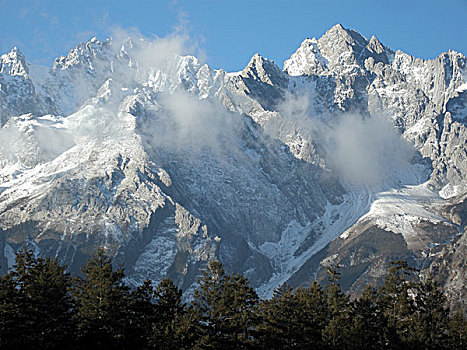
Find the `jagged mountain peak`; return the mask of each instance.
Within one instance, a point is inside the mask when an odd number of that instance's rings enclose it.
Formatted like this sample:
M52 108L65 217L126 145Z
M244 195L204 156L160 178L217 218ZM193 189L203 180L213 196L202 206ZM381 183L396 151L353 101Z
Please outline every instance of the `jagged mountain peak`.
M362 68L364 60L371 56L377 62L383 61L385 63L389 62L387 55L393 52L386 48L374 35L368 41L365 37L354 30L344 28L341 24L337 24L327 31L321 38L305 39L297 50L284 64L284 70L292 75L323 75L332 74L349 68L356 69L359 64Z
M324 47L336 46L339 48L350 48L354 47L361 48L365 47L367 43L367 39L355 30L348 29L344 28L341 24L336 24L323 35L319 40L320 44Z
M327 32L336 31L342 32L346 32L346 30L341 23L337 23L328 30L327 31Z
M104 58L110 54L111 39L100 41L94 37L89 40L85 42L80 43L65 56L61 56L55 59L53 66L53 69L66 69L74 66L81 65L87 66L88 68L93 69L92 61L97 58Z
M303 41L298 49L293 53L289 59L284 62L284 71L293 76L318 74L322 74L326 69L328 60L321 55L316 38L310 39L308 38Z
M246 69L256 68L262 66L267 65L271 66L275 66L277 65L273 61L261 56L259 53L255 53L257 54L254 54L245 68Z
M27 64L26 59L19 49L16 46L8 53L0 56L0 73L7 74L13 76L22 76L27 77L29 72Z
M385 48L375 35L372 35L372 36L368 42L367 49L371 52L379 54L383 52L384 52Z
M282 71L273 61L263 57L257 53L252 57L247 65L244 69L241 74L243 77L264 82L268 84L273 85L273 80L278 76L282 76Z

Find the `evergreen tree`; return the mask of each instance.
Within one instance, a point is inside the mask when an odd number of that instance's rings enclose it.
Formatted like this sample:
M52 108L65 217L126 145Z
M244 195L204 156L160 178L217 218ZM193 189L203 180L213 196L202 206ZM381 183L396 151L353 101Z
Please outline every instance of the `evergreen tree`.
M204 325L202 320L202 316L199 311L193 305L189 305L191 306L185 307L181 315L178 319L176 328L174 338L177 348L172 348L175 350L201 349L204 347L202 345L206 338L205 330L201 327Z
M260 322L256 331L256 336L262 349L295 349L300 341L303 334L297 321L298 320L299 306L290 286L284 283L274 290L271 300L265 300L261 303L258 311Z
M216 261L209 263L200 280L190 307L186 308L182 301L182 292L170 279L162 280L154 290L150 279L132 291L123 282L124 275L122 267L114 271L110 260L102 250L98 251L82 270L84 277L76 279L74 287L70 276L56 259L35 258L33 252L25 248L17 254L15 267L0 279L0 344L2 349L60 349L64 348L143 349L235 349L257 348L272 349L461 349L466 347L467 325L462 310L449 317L446 298L439 285L430 278L425 281L414 280L415 272L405 261L398 261L390 264L382 286L377 290L369 285L357 300L351 302L339 285L339 275L335 268L329 269L329 284L324 291L315 281L310 287L293 290L286 283L275 290L271 299L259 302L258 297L244 276L225 273L222 264Z
M86 348L92 347L97 348L122 348L126 341L126 332L129 327L129 289L123 282L124 275L123 268L119 268L114 271L111 262L110 258L106 256L103 249L98 249L97 253L92 257L82 269L84 277L77 280L76 287L74 293L76 304L79 343L81 347Z
M386 331L386 320L378 304L378 291L370 285L367 285L360 297L352 303L350 335L351 344L348 347L352 349L385 349L387 344L388 344Z
M256 321L254 317L259 299L255 290L249 285L249 281L240 274L231 274L226 280L221 301L223 306L227 311L224 320L224 329L231 336L231 341L236 348L244 348L250 346L250 330L256 325Z
M451 316L448 323L448 336L449 334L448 347L446 348L453 349L465 349L467 346L467 321L464 315L463 310L459 310Z
M410 330L415 310L413 277L416 270L410 267L406 261L399 260L390 263L383 284L378 292L378 303L382 310L387 322L387 332L389 345L394 348L413 348L418 345L414 343L413 335Z
M147 279L139 286L130 293L128 297L128 313L126 318L130 321L125 332L125 348L137 349L148 348L149 339L152 334L152 326L158 318L153 300L154 289L151 281Z
M27 340L25 345L24 338L23 338L27 331L27 311L24 306L25 306L24 299L16 286L18 286L11 273L9 273L0 278L0 344L7 349L20 349L27 346Z
M327 288L328 321L322 333L325 344L334 349L339 349L346 348L352 342L349 338L350 330L350 310L349 297L343 292L339 283L339 274L336 267L332 267L328 269L329 278L328 276L329 282Z
M1 307L2 329L1 333L2 340L2 344L7 344L10 349L19 349L27 347L34 342L34 331L31 332L35 326L29 317L32 307L31 302L28 297L23 288L24 284L27 284L32 281L31 275L31 271L37 263L32 251L28 250L24 245L23 249L16 253L13 269L2 278L2 303Z
M197 343L197 347L202 348L217 348L226 343L222 339L227 335L223 334L222 324L223 314L225 310L221 309L220 304L223 286L226 277L222 264L214 260L210 261L205 271L202 271L202 277L198 282L198 287L195 291L194 298L192 302L193 311L197 314L200 321L198 330L200 338Z
M294 296L298 308L296 316L296 323L299 329L297 333L298 336L296 342L298 348L324 347L322 336L322 333L326 325L328 312L327 299L326 294L315 280L308 288L299 288L295 291Z
M249 331L254 325L253 313L258 301L258 297L254 289L249 286L248 282L243 276L237 275L227 275L224 270L222 264L217 261L211 261L203 272L203 276L198 282L199 287L195 290L194 299L192 303L194 312L199 316L201 336L196 346L199 348L234 348L239 349L248 347L250 343Z
M65 267L60 264L57 259L43 258L35 258L33 253L25 247L16 254L16 263L11 271L2 278L0 292L1 308L1 334L2 344L9 344L8 348L51 349L59 349L69 342L73 334L72 315L72 303L69 291L71 284L71 279L68 273L65 273Z
M157 317L153 324L150 339L150 343L154 348L161 349L180 349L185 346L184 341L186 335L186 331L193 331L184 329L182 334L179 332L183 329L182 319L185 313L184 306L181 299L182 295L182 291L169 279L164 279L159 283L154 292L155 302L155 310Z
M415 311L411 319L412 320L410 332L412 333L411 338L412 342L419 348L430 349L438 349L447 346L448 327L447 321L449 314L446 304L447 300L439 285L433 279L429 278L424 282L420 282L415 285Z
M73 332L72 317L72 304L69 292L71 281L69 274L65 273L65 267L60 265L57 259L43 258L35 258L32 251L25 248L16 254L16 262L12 271L2 278L0 295L1 301L2 344L9 344L9 348L50 349L59 349L71 341Z

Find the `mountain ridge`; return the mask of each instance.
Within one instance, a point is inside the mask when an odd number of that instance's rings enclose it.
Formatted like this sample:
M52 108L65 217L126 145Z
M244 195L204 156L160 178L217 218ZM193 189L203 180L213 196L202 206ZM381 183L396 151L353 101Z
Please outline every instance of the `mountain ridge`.
M399 51L394 52L374 37L368 39L338 24L319 39L305 39L281 70L275 63L255 54L243 71L235 74L211 69L192 56L178 56L156 41L128 40L117 43L92 39L57 59L48 74L26 74L16 75L0 68L0 115L2 121L0 223L3 230L0 257L4 260L25 241L35 246L38 254L54 254L76 270L96 246L103 245L116 262L126 262L130 280L136 284L148 276L158 281L167 275L188 290L206 261L217 256L228 269L243 273L264 296L287 279L297 286L312 276L323 278L323 263L339 263L350 282L345 287L357 292L364 281L377 280L382 265L391 258L403 256L425 271L441 263L440 256L453 256L453 248L465 235L465 222L448 214L455 208L464 208L466 188L466 124L467 107L465 55L451 51L440 55L434 60L420 60ZM453 299L459 302L466 291L459 281L444 277ZM394 252L381 248L382 242L398 237ZM457 278L466 278L461 266ZM2 55L0 67L9 64Z

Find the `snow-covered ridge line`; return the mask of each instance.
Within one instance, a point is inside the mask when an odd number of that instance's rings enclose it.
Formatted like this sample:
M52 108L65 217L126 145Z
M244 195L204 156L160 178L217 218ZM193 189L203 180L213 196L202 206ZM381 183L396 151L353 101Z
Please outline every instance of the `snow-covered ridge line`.
M346 256L352 243L368 231L402 236L405 244L417 251L432 239L423 226L451 224L441 207L466 192L466 76L465 56L451 51L433 60L420 60L385 47L375 36L368 39L339 25L330 29L321 39L306 39L281 69L273 62L255 54L242 72L215 71L192 55L185 55L178 39L153 41L134 39L100 41L94 38L57 59L51 69L30 65L18 51L0 57L0 217L0 226L9 251L28 241L42 254L57 255L75 270L96 246L104 246L117 261L126 263L130 281L137 283L147 277L157 280L169 276L189 290L204 262L216 256L230 269L244 273L264 296L279 283L289 280L297 284L307 281L303 276L320 276L321 262ZM363 258L364 247L342 262L345 266L379 264L388 257L376 250Z

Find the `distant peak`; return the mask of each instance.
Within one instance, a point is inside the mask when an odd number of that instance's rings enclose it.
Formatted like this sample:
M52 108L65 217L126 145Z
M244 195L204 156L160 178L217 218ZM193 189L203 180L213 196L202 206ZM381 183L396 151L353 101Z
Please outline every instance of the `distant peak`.
M370 52L379 53L377 54L384 52L384 45L378 40L376 36L373 35L370 39L368 43L367 48Z
M250 63L259 62L264 62L265 60L266 59L262 57L259 53L255 53L250 60Z
M368 40L369 45L376 45L384 47L383 43L374 35L372 35L369 41Z
M242 76L265 82L268 84L273 85L273 83L271 79L271 75L277 76L282 74L282 72L278 66L272 61L262 57L260 54L257 53L253 55L248 64L242 72L241 74Z
M351 39L359 41L363 39L363 41L366 41L366 37L365 39L361 34L354 30L346 28L339 23L335 25L328 30L323 37L331 35L332 36L343 37L348 39L346 40L351 40Z
M14 46L8 55L11 57L17 57L17 58L22 60L24 59L24 55L21 53L20 49L16 46Z
M19 49L15 45L9 53L4 55L0 56L0 72L6 72L10 75L16 75L27 76L29 72L26 62L26 59Z
M308 38L304 39L300 46L303 49L310 49L310 47L313 52L317 52L318 51L317 46L318 42L316 38L314 36L312 39Z
M270 64L275 65L275 63L274 62L269 60L266 58L262 57L259 53L255 53L250 60L246 68L245 69L258 66L268 65Z
M339 23L337 24L332 27L331 28L329 31L346 31L346 28L343 27L342 24Z
M320 41L324 39L325 40L333 40L331 41L339 40L339 41L343 39L347 42L353 41L352 40L352 38L350 34L350 31L345 28L340 24L336 24L336 25L329 29L320 39Z
M303 41L298 49L293 53L289 59L284 62L284 71L293 76L320 74L326 69L327 61L320 53L317 39L313 37L313 39L307 38Z
M368 42L366 38L356 31L354 30L344 28L341 24L337 24L330 29L318 40L321 51L328 55L333 55L347 51L359 52L367 46Z
M318 42L316 38L314 37L312 38L307 38L304 40L302 42L300 46L305 47L313 46L317 44Z
M256 53L253 55L251 60L262 60L262 56L258 53Z

